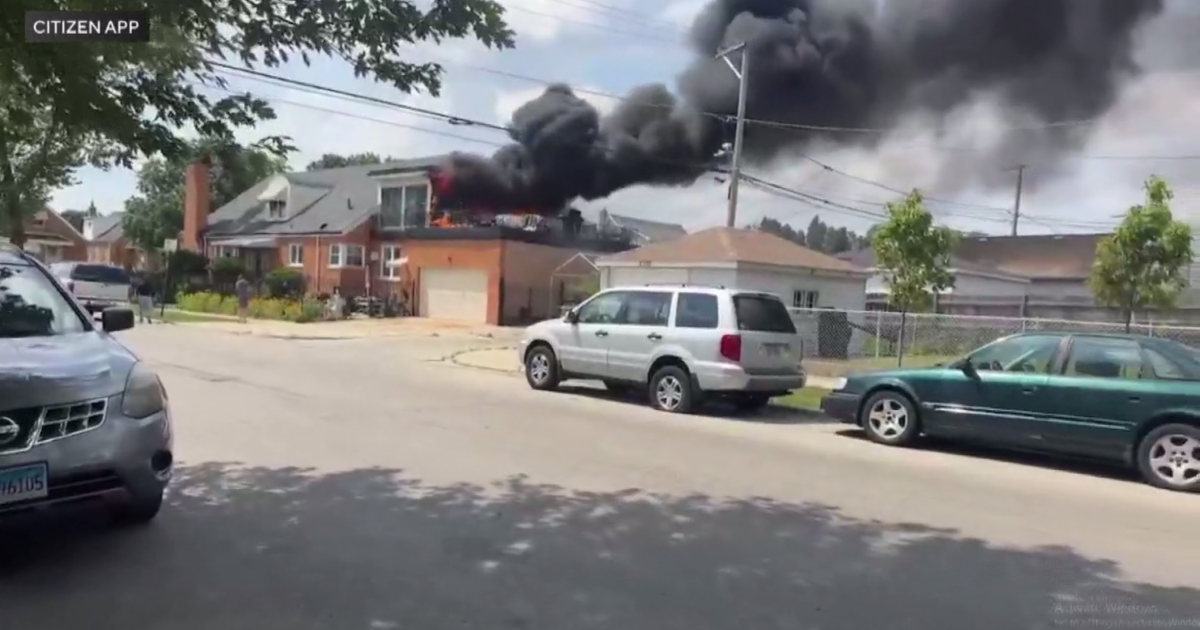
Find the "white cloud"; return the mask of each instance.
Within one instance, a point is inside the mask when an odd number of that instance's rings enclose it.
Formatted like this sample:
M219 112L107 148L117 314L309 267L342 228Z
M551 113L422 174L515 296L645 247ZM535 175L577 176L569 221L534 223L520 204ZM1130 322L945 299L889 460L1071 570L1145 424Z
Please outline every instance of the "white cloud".
M505 18L510 27L517 33L518 41L529 40L535 43L544 44L554 42L567 31L583 28L589 28L587 24L602 24L607 20L593 9L581 4L570 4L549 0L501 0L500 4L506 8Z
M499 124L507 124L511 119L512 114L523 104L541 95L545 91L545 86L537 86L522 89L500 92L496 95L494 111L494 120ZM603 91L598 88L581 86L574 91L576 95L596 108L601 115L607 114L619 103L619 99L603 95Z

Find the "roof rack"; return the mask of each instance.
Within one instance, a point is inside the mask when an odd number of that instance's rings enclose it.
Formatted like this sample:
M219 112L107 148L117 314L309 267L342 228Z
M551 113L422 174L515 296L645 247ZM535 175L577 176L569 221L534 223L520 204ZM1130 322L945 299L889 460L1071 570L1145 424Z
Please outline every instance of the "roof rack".
M688 288L726 289L726 285L714 285L690 283L646 283L644 287L655 287Z

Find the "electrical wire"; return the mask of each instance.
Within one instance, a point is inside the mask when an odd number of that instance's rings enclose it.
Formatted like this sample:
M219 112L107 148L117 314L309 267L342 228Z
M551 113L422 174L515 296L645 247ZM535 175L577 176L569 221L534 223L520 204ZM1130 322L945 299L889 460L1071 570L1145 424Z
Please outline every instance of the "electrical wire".
M505 126L369 96L218 62L209 62L213 67L237 77L337 99L399 110L408 114L462 126L474 126L496 131L509 131ZM861 217L884 218L885 215L838 203L817 194L794 190L753 176L750 180L757 188L788 196L795 200L852 213ZM381 120L313 106L271 98L263 98L286 104L343 115L465 141L499 147L503 144L427 128ZM906 191L848 173L806 155L804 157L821 167L823 171L838 174L903 196ZM936 198L927 198L932 202L955 206L973 207L1008 213L1006 209L976 204L969 204ZM659 161L673 165L712 171L712 165L664 159ZM981 220L996 220L989 217L946 212L948 216ZM1054 220L1057 224L1082 227L1084 223ZM207 85L231 93L239 93L223 86ZM1024 215L1037 222L1050 220L1032 215Z

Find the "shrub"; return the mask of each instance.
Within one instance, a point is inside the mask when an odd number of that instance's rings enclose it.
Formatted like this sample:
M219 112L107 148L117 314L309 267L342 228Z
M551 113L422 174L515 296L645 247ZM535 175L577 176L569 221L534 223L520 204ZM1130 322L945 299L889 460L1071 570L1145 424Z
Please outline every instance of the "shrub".
M209 267L209 261L207 257L199 253L186 250L177 250L169 255L169 263L172 275L179 277L194 275L202 275L206 274Z
M214 282L221 286L235 283L239 275L243 275L245 271L244 265L239 258L229 257L221 257L213 261L211 267L211 271Z
M299 300L305 292L305 280L303 275L300 271L290 268L278 268L271 271L265 278L265 282L267 294L269 298Z
M323 313L321 302L313 300L294 300L278 298L253 298L248 305L248 315L252 318L290 321L300 323L305 323L321 320ZM232 315L237 315L237 301L235 296L226 296L213 292L180 293L178 305L181 310L205 313Z

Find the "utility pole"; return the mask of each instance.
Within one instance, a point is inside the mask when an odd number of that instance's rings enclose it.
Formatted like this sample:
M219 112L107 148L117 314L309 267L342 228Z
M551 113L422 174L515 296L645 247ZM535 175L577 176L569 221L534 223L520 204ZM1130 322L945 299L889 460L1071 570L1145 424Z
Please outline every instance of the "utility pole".
M1023 174L1027 165L1021 164L1016 167L1017 173L1015 197L1011 233L1014 237L1018 235L1018 226L1020 215L1023 181Z
M718 52L716 56L724 61L738 78L739 82L739 88L735 135L730 171L731 175L728 198L727 227L735 227L738 199L741 160L743 149L746 104L748 92L748 85L750 57L746 50L746 43L742 42ZM729 55L741 51L740 68L730 60Z

